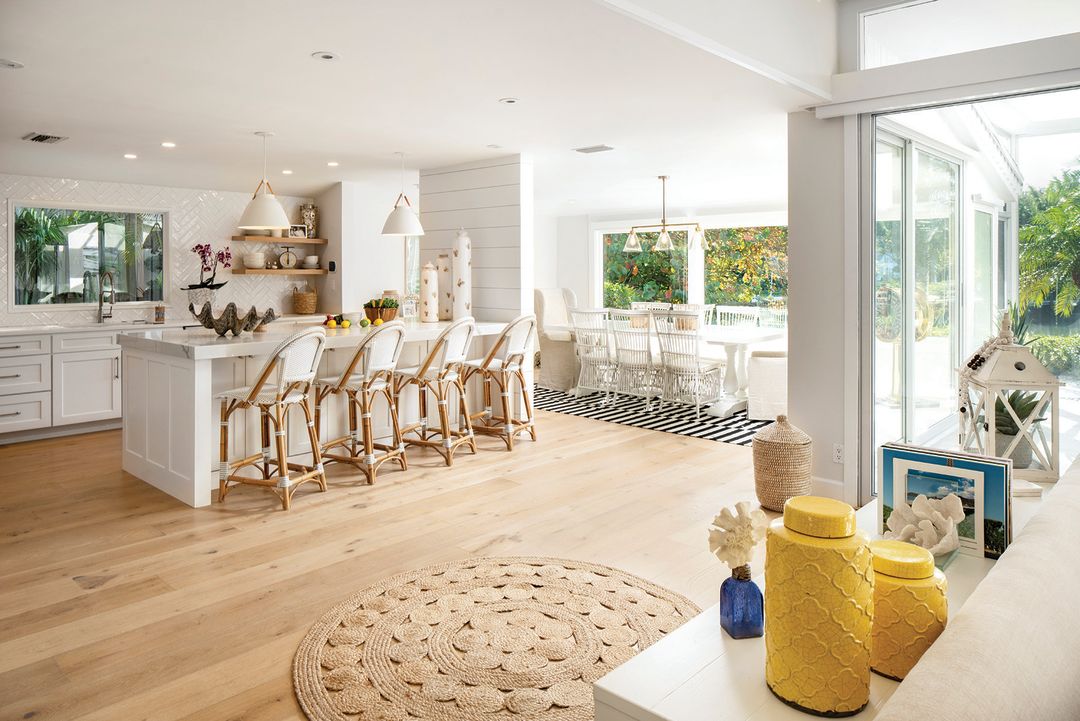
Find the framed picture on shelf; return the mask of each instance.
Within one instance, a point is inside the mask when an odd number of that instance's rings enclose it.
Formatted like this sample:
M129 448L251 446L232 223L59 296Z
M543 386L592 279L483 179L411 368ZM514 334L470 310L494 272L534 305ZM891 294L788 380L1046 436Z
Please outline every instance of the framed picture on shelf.
M892 509L902 503L910 505L919 494L934 499L956 493L964 506L965 518L957 527L962 553L996 559L1002 554L1011 541L1011 500L1012 460L894 443L886 443L879 450L880 507L879 532L883 532Z
M291 224L288 233L288 237L293 238L307 238L307 227L303 224Z

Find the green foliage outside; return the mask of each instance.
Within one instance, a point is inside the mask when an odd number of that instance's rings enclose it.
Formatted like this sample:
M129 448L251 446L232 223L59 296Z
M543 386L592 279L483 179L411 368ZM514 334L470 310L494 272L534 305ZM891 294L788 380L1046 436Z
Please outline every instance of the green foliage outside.
M1080 334L1071 336L1041 336L1031 341L1030 344L1033 354L1053 373L1060 376L1080 372Z
M705 303L721 305L745 305L786 302L788 287L788 232L786 226L740 227L705 230Z
M163 298L163 239L162 218L160 214L32 207L17 207L15 221L15 247L14 268L16 305L95 302L99 291L99 274L106 271L112 272L118 301L159 300ZM95 237L76 247L69 242L69 233L76 229L83 230L88 226L97 226L90 234Z
M1058 317L1070 317L1080 301L1080 169L1063 171L1043 189L1027 188L1019 198L1019 288L1021 305L1035 307L1049 302Z
M675 250L669 252L652 250L658 237L658 233L638 233L643 249L641 253L625 253L623 249L628 233L607 234L603 235L604 306L612 308L628 308L632 302L658 302L685 303L687 298L687 232L673 230L670 234Z
M785 305L788 285L787 229L784 225L742 228L707 229L704 234L704 287L705 303L723 305ZM651 251L657 237L655 233L638 234L644 250L640 253L626 253L622 250L628 234L620 233L604 235L604 306L616 308L628 308L632 302L645 301L685 303L687 298L687 232L680 231L670 233L676 249L670 253Z

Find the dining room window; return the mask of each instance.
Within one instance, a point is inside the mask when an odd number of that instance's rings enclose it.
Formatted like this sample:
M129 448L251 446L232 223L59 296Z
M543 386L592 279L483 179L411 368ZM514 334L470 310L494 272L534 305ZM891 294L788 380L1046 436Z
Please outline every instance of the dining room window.
M603 305L610 308L629 308L632 302L645 301L686 303L689 296L690 275L689 270L688 236L686 231L669 231L674 247L672 251L656 251L654 247L658 239L658 233L637 233L643 250L637 253L628 253L623 250L629 231L602 234L603 270Z
M706 304L730 306L786 307L788 282L787 226L766 226L723 228L707 228L704 232L704 299Z

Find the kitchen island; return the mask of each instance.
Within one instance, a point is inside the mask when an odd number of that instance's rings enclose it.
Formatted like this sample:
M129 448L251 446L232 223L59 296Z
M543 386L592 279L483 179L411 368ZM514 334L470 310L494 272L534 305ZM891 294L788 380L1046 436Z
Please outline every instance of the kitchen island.
M219 410L214 396L226 390L254 383L267 355L287 336L317 320L274 322L266 332L220 337L210 330L171 330L121 336L123 400L122 469L193 507L208 506L218 485L213 471L218 461ZM319 376L330 376L342 372L369 329L355 327L329 329ZM418 365L434 341L450 322L428 323L408 322L400 367ZM261 446L256 418L237 413L230 434L230 457L245 456ZM311 452L301 413L289 416L288 437L290 455ZM472 357L482 357L504 324L478 322ZM346 425L345 403L323 409L322 434L341 434ZM401 415L403 424L418 413L415 396L402 399ZM376 424L376 432L389 433L387 413Z

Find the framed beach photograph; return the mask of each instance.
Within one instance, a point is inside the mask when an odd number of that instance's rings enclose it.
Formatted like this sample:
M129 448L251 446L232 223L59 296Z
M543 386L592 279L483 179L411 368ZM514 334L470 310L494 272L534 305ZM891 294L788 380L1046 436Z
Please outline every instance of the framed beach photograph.
M291 224L288 233L288 237L293 238L307 238L307 229L305 224Z
M1002 554L1011 540L1011 485L1012 465L1010 460L895 443L882 445L879 454L880 503L879 532L883 532L892 510L900 503L911 504L919 494L932 498L941 498L956 493L964 507L965 518L957 528L962 553L996 559Z

